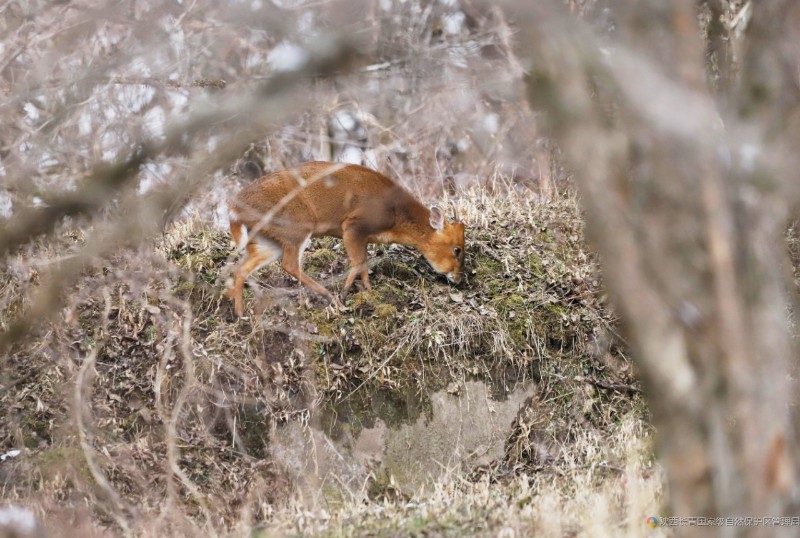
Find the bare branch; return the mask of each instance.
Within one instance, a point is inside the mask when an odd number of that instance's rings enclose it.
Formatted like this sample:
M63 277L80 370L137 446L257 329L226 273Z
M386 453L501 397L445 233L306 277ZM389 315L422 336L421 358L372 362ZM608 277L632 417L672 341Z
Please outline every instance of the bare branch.
M41 234L50 232L63 217L81 215L100 208L112 198L124 184L132 180L142 164L163 153L174 153L188 150L195 135L203 129L233 120L237 124L262 124L274 121L287 110L287 101L295 100L298 94L289 94L299 83L315 76L327 76L346 68L354 59L354 45L346 41L337 42L324 40L322 45L323 49L312 55L302 68L294 71L279 73L250 95L234 95L222 101L218 107L196 113L190 119L172 126L163 141L155 140L143 141L131 157L110 167L104 164L99 164L84 185L75 191L64 193L48 201L48 206L20 212L0 229L0 255L4 256L12 250Z

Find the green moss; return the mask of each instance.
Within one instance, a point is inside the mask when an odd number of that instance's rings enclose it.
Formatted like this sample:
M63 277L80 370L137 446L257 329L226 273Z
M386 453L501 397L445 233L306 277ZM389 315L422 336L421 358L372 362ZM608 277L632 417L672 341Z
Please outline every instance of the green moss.
M230 241L226 233L218 230L204 230L184 239L182 243L173 246L167 253L167 258L175 262L182 268L195 274L199 280L208 284L215 284L219 277L219 273L228 261L233 253L229 245Z
M566 318L567 314L567 307L559 303L551 302L552 303L547 303L543 305L544 309L561 318Z
M191 295L195 288L195 283L191 281L182 281L173 286L171 291L174 295L182 299L186 299Z
M378 318L387 318L392 316L397 313L397 309L394 305L385 303L381 303L376 306L374 310L373 315Z
M339 254L328 248L319 248L314 251L306 254L303 259L303 263L304 269L314 272L318 272L329 268L340 256Z
M416 276L416 274L410 265L399 259L389 257L385 257L375 268L376 272L385 277L391 278L403 281L408 281L413 280Z
M555 234L553 230L549 228L545 228L535 235L535 239L536 243L541 244L549 244L555 242Z
M494 277L504 272L504 266L498 261L486 256L479 256L475 258L474 265L475 275L478 280L482 280L490 277Z
M522 308L528 304L528 299L518 294L513 293L505 296L496 298L495 302L498 312L504 315L510 314L511 312Z
M517 293L512 293L507 295L500 295L495 298L492 303L500 316L503 324L514 342L521 349L528 349L530 342L531 327L537 323L532 311L532 305L529 299Z
M315 309L307 311L307 320L314 324L317 329L320 336L331 337L336 333L341 320L339 317L331 314L330 310L326 309Z
M505 284L503 280L494 278L496 279L489 280L486 284L488 291L491 295L495 295L501 292L505 288Z
M363 291L353 294L351 298L347 302L348 305L355 309L362 309L374 306L379 303L381 296L377 289L375 288L368 291Z
M541 258L535 253L531 253L528 258L528 267L531 272L535 275L541 277L545 274Z

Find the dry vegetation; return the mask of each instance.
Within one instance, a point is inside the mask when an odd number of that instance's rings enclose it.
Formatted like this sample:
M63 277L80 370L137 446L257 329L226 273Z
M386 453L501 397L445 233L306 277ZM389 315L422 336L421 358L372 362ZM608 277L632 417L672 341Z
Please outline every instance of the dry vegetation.
M374 290L353 295L341 313L292 284L277 266L264 269L247 301L254 311L246 320L235 322L231 304L221 293L232 253L227 235L194 214L170 227L153 248L122 252L83 276L67 302L62 320L10 353L2 405L10 410L1 427L3 446L25 448L24 456L3 464L4 497L48 515L88 506L83 514L96 525L129 526L137 533L206 532L259 528L266 535L300 532L343 534L414 532L493 534L502 529L548 529L553 535L585 528L587 513L599 512L614 529L641 527L642 514L657 507L660 480L647 444L644 407L610 312L602 303L597 265L583 243L581 220L573 199L536 203L529 194L491 195L479 190L462 195L457 204L470 229L470 283L460 290L439 282L416 253L396 246L373 252ZM457 467L420 494L403 495L390 475L374 474L369 482L337 494L337 484L311 506L293 491L294 476L278 464L286 459L269 441L289 422L328 432L326 418L339 413L363 422L381 420L395 428L430 413L429 395L446 388L457 398L459 385L468 380L484 380L498 399L528 379L536 384L535 394L524 403L510 431L504 432L504 455L479 468ZM306 266L311 275L343 275L346 257L335 240L320 240L309 248ZM29 275L8 273L4 296L19 303ZM377 395L394 405L370 406ZM557 519L547 517L554 506L564 506ZM42 243L39 258L53 257ZM79 230L72 241L82 243Z
M306 0L100 3L87 1L9 0L0 6L0 396L0 538L39 536L662 536L671 530L645 526L651 515L785 515L798 507L796 418L794 300L800 264L798 226L785 226L800 203L796 157L797 50L795 1L684 0L623 3L589 0L492 3L468 0ZM433 272L418 253L401 246L370 246L371 291L352 294L339 311L301 287L275 264L258 271L245 290L245 319L238 320L223 292L239 254L230 245L224 201L230 193L261 174L311 159L364 163L398 180L425 201L456 209L467 225L467 283L455 288ZM315 239L304 256L305 270L333 291L340 289L348 261L340 241ZM19 531L31 513L41 522L40 534Z

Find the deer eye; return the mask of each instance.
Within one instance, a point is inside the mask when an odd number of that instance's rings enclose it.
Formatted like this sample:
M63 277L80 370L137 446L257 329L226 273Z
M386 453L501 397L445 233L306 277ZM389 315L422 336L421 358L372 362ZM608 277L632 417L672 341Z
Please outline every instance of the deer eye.
M453 250L456 257L460 256L461 252L461 249L458 247L454 247L454 249Z

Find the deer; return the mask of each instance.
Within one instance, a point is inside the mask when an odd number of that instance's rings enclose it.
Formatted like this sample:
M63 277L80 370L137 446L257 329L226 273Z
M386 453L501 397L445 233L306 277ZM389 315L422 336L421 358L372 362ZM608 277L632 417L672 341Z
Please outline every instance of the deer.
M440 206L426 207L405 189L383 174L360 165L325 162L307 162L291 168L266 175L245 187L229 201L231 237L238 249L246 253L234 272L232 285L228 289L228 297L234 301L236 316L243 318L243 285L248 276L261 267L280 259L284 270L302 284L335 304L340 304L331 292L304 272L302 268L302 256L312 237L328 236L342 239L350 262L350 268L341 293L341 302L345 298L359 275L365 290L371 289L368 271L368 244L400 244L410 246L421 252L433 269L458 286L464 278L465 246L465 229L463 221L448 222Z

